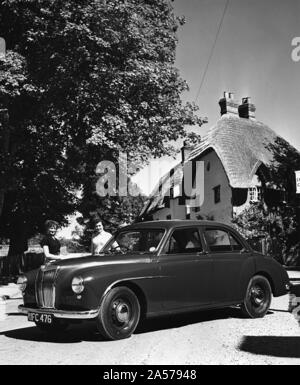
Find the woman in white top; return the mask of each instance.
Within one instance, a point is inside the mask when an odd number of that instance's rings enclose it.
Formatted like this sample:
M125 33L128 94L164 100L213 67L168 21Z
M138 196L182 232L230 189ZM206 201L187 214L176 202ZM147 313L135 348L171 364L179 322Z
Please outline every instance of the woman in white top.
M96 223L95 228L95 234L93 238L92 237L91 247L91 251L92 255L96 255L100 253L105 245L109 240L112 236L113 235L109 233L104 230L103 225L101 221L100 221Z

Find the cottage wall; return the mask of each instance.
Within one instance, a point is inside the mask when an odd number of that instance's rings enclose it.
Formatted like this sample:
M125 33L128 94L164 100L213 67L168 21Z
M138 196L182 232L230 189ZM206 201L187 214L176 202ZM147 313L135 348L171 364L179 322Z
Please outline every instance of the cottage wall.
M191 217L191 219L196 219L199 215L205 220L206 218L227 223L231 223L233 209L232 206L232 190L229 184L229 181L221 161L215 152L216 151L211 151L197 160L205 162L204 173L204 192L205 190L204 198L204 202L200 209L193 210ZM220 185L220 202L215 203L215 193L214 189L218 187Z
M170 200L170 208L164 208L154 213L153 218L155 220L178 219L186 219L186 209L185 205L181 205L179 204L179 200L180 199L176 198Z
M231 223L233 210L232 203L232 190L229 184L229 181L222 164L216 153L212 150L201 157L197 161L204 161L204 201L202 206L197 208L191 207L188 209L189 204L188 200L185 206L183 203L181 206L178 198L170 200L170 208L163 208L154 213L153 218L154 220L177 219L187 219L187 214L190 213L190 219L199 219L199 215L204 219L212 219L227 223ZM215 193L214 189L218 187L220 185L220 202L215 203Z

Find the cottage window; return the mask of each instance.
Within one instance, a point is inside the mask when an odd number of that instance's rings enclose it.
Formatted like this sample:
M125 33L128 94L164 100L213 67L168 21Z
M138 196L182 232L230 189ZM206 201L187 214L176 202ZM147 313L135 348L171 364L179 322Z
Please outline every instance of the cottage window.
M255 188L250 188L249 191L249 198L250 202L259 202L261 199L261 188L257 187L253 187Z
M186 219L191 219L191 207L187 205L186 208Z
M180 197L181 193L180 192L180 184L179 186L178 184L174 186L173 189L173 198L177 198Z
M221 202L221 187L220 185L218 186L213 189L214 191L214 200L215 204L217 204Z

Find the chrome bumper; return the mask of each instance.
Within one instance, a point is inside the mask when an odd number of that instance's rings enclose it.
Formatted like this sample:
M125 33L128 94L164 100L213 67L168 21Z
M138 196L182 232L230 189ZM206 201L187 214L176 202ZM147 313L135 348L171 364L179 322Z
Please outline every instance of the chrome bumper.
M23 307L25 306L21 305L18 308L19 312L23 314L33 313L44 314L50 314L54 316L55 318L66 319L75 319L84 320L93 319L97 317L99 313L99 309L95 310L87 311L83 312L75 311L68 311L52 309L38 309Z

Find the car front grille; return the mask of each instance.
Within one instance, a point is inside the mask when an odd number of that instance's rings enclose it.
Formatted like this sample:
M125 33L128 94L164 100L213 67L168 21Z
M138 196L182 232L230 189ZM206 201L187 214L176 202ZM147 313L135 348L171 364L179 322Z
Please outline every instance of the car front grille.
M46 308L51 309L55 308L55 281L57 277L58 272L58 268L49 266L42 266L38 273L36 283L36 297L38 306L42 308Z

